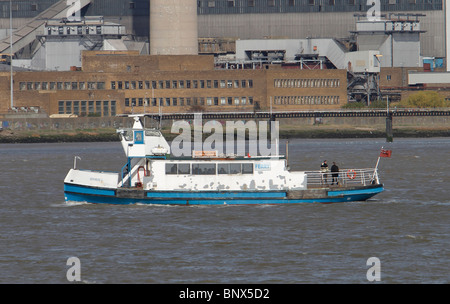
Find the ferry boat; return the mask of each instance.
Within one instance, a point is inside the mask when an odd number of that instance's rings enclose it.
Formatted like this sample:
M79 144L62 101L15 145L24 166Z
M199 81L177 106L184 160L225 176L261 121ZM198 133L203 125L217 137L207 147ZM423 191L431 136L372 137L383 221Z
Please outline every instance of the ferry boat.
M190 157L171 157L170 146L159 130L144 128L139 116L136 117L132 128L118 130L124 152L127 160L120 172L108 172L76 169L76 156L73 165L64 180L65 201L76 202L118 204L198 205L253 204L333 203L355 201L364 201L383 191L383 184L380 183L377 170L378 162L375 168L367 169L346 169L339 172L338 183L331 185L331 172L311 171L290 171L285 156L281 155L261 156L233 156L217 155L216 151L194 151Z

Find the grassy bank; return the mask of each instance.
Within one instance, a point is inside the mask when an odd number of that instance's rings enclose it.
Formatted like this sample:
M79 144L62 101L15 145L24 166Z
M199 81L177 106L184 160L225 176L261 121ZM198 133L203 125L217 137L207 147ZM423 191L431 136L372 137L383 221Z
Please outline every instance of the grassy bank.
M119 137L114 129L100 129L94 130L57 131L14 131L4 130L0 132L0 143L44 143L67 142L104 142L119 141ZM281 139L298 138L323 138L385 138L385 131L381 128L368 128L349 126L304 126L300 127L286 126L281 126L279 135ZM450 137L450 127L399 127L394 129L394 138L412 138L441 137ZM178 134L171 134L169 129L164 129L163 133L169 141L176 137ZM208 137L211 134L204 134L204 138Z

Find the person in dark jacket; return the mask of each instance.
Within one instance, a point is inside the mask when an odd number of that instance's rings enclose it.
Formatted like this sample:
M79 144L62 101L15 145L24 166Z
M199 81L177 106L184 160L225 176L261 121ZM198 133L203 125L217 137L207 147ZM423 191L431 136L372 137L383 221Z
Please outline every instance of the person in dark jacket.
M337 186L338 185L339 169L339 168L334 161L333 164L331 167L332 182L331 184L332 186L335 182Z

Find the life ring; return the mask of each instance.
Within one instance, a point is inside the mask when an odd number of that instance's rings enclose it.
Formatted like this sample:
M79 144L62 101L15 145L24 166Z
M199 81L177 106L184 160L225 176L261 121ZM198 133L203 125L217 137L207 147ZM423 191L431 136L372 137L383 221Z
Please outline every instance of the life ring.
M356 172L352 169L351 169L347 171L347 177L352 180L355 179L356 175Z

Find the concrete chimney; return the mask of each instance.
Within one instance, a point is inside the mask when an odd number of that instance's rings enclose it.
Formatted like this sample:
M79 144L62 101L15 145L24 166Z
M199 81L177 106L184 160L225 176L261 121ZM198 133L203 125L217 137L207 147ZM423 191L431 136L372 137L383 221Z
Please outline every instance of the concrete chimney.
M150 55L198 55L198 31L197 8L197 0L150 0Z

